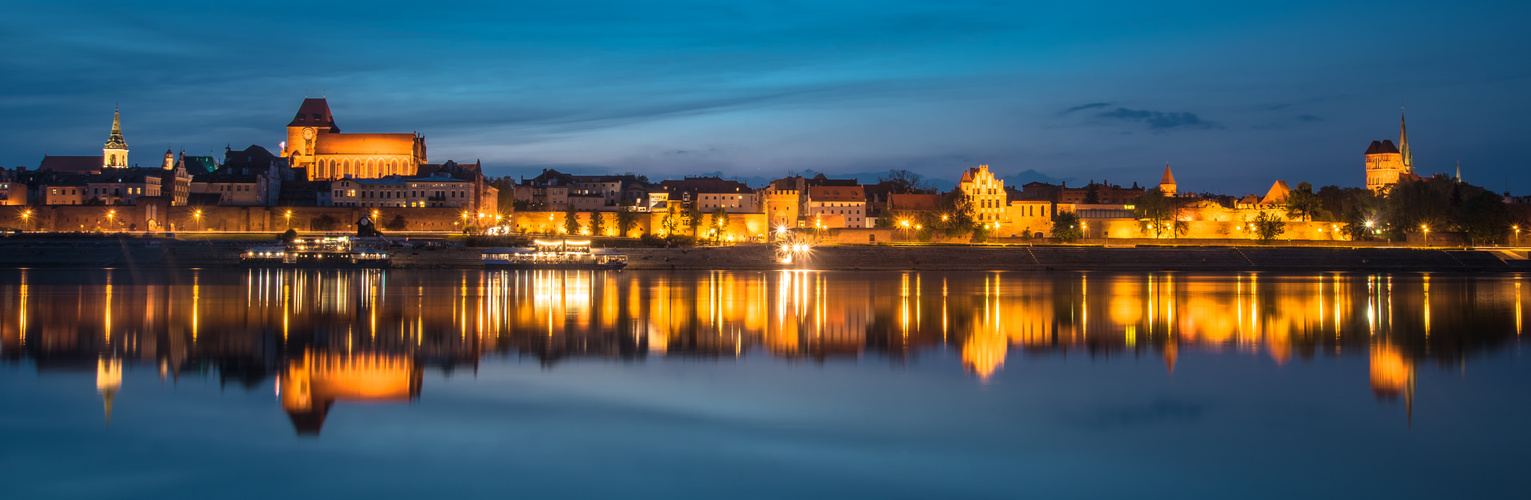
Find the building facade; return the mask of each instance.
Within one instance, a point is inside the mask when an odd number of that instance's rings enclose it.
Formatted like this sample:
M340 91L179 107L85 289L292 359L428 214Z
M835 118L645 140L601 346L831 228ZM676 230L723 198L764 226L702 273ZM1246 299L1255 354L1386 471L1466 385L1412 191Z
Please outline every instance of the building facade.
M995 177L989 170L988 165L981 165L976 168L970 168L965 171L957 186L966 196L971 204L974 215L975 221L981 224L993 224L1001 221L1005 214L1007 203L1007 196L1003 180Z
M806 214L808 227L823 228L867 228L865 195L862 186L808 186L808 210Z
M421 164L428 162L424 136L414 133L342 133L335 122L325 98L305 98L294 119L287 125L287 138L281 156L288 159L291 167L305 169L309 180L332 180L346 177L361 178L379 178L389 176L415 176Z

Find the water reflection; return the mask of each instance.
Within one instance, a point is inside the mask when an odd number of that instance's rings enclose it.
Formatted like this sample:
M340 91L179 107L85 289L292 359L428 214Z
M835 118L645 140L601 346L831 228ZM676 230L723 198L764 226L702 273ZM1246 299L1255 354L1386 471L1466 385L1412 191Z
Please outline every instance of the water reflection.
M1137 274L902 273L510 271L325 271L302 270L181 271L158 274L120 270L9 270L0 275L0 356L10 362L33 362L40 372L97 370L97 388L108 421L126 369L154 366L163 381L175 381L187 373L253 389L273 387L298 433L317 434L336 401L412 401L421 395L423 370L475 370L486 356L529 356L550 367L571 356L635 361L651 356L721 358L760 355L799 360L870 357L899 364L921 355L956 356L979 384L986 382L1023 356L1083 354L1095 358L1158 356L1168 376L1173 376L1182 350L1226 351L1267 357L1279 365L1322 355L1366 357L1375 396L1412 406L1416 365L1462 365L1482 353L1517 342L1523 326L1520 276L1464 277L1323 274L1310 276Z

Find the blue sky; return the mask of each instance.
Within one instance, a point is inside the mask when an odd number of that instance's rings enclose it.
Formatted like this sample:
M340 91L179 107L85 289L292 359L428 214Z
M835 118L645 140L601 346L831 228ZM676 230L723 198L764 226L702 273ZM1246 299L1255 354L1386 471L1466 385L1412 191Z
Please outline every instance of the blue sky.
M35 167L44 154L93 154L105 140L112 106L120 103L133 162L152 164L167 146L195 153L259 144L274 150L303 95L326 95L343 131L424 133L433 161L482 159L490 175L521 175L546 167L582 172L638 172L660 177L709 172L765 179L803 170L850 174L907 168L932 177L954 179L963 168L983 163L1005 176L1031 170L1059 179L1153 183L1170 162L1183 191L1262 192L1275 180L1361 186L1362 153L1372 139L1397 139L1399 109L1406 104L1417 163L1423 173L1451 171L1460 158L1466 180L1519 193L1531 192L1531 171L1524 156L1531 67L1524 63L1531 38L1521 27L1531 8L1515 2L1096 2L1038 3L986 1L770 2L326 2L7 2L0 34L0 165Z

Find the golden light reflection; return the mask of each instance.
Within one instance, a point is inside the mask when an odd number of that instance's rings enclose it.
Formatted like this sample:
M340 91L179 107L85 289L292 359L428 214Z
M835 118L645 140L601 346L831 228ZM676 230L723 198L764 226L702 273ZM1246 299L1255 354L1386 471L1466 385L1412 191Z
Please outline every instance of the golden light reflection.
M1370 355L1372 387L1380 394L1408 394L1415 364L1424 357L1443 364L1459 364L1522 332L1522 297L1519 279L1349 275L1281 276L1277 275L1089 274L930 273L867 274L802 271L615 272L611 271L475 271L203 270L162 278L137 278L127 271L114 271L109 281L94 273L90 286L44 281L33 271L17 271L16 285L0 287L0 351L12 356L75 360L98 367L98 389L108 400L107 382L132 363L151 363L164 379L178 379L183 371L206 376L222 363L237 361L257 373L280 373L282 405L323 423L314 387L322 377L335 400L404 394L397 388L427 366L475 368L487 356L529 357L550 366L571 358L637 360L652 356L712 359L759 356L790 360L885 358L897 364L923 356L950 356L982 382L1001 378L1010 356L1082 353L1091 358L1162 356L1166 376L1177 371L1180 354L1230 352L1257 354L1281 364L1301 363L1318 356ZM923 295L924 281L932 281L932 294Z

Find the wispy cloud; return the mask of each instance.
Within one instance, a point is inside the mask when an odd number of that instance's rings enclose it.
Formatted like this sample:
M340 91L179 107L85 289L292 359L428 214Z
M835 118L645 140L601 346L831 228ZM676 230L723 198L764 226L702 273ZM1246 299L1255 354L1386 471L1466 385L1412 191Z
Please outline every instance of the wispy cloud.
M1152 130L1189 129L1214 129L1223 127L1218 123L1201 119L1198 115L1188 112L1166 112L1147 110L1137 110L1120 107L1114 110L1098 114L1096 117L1146 123Z
M1071 107L1059 113L1060 116L1067 115L1079 111L1091 109L1109 107L1113 103L1103 102L1097 102Z

